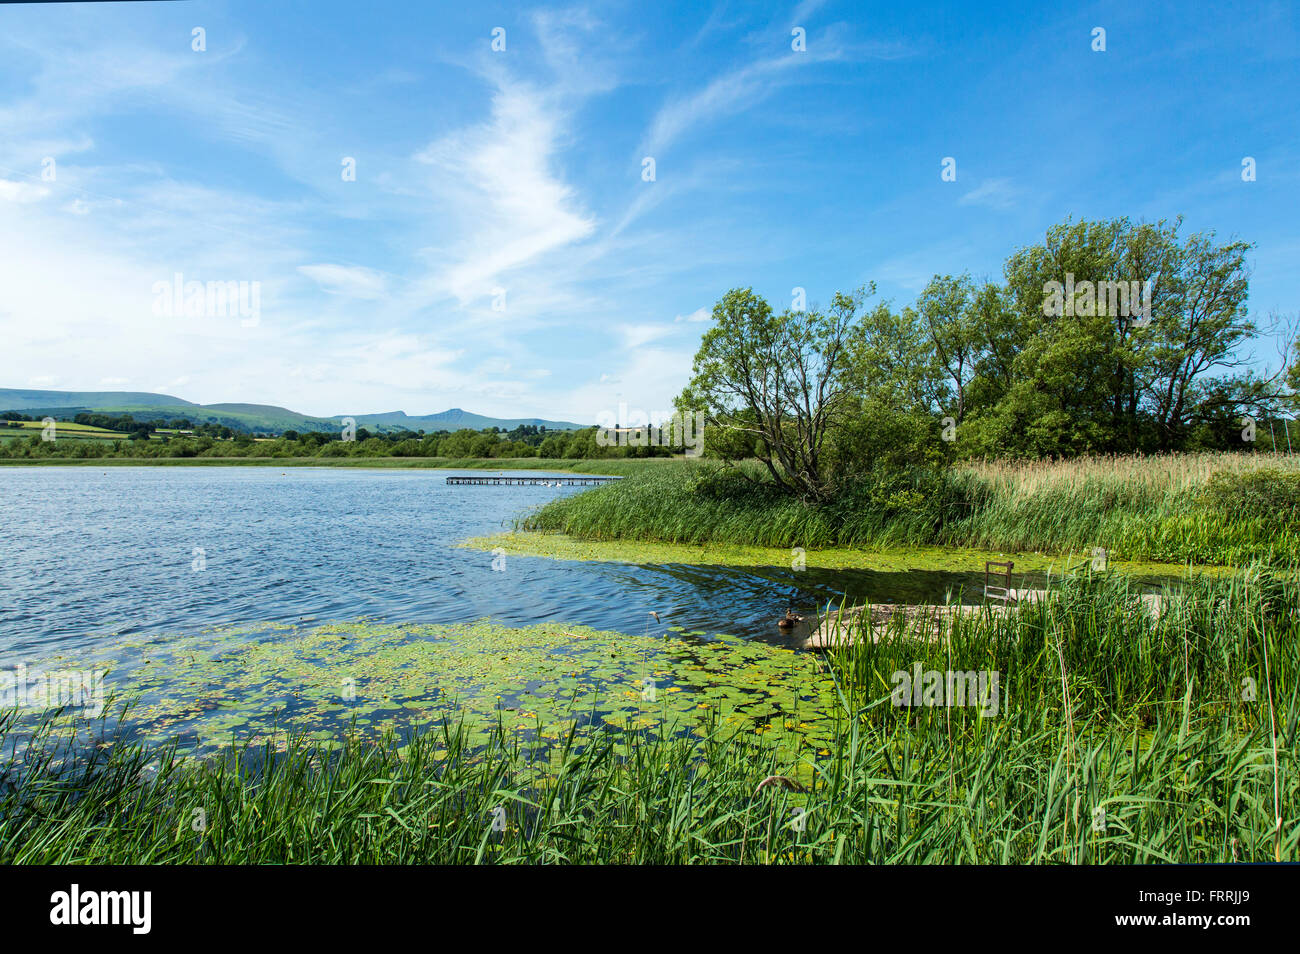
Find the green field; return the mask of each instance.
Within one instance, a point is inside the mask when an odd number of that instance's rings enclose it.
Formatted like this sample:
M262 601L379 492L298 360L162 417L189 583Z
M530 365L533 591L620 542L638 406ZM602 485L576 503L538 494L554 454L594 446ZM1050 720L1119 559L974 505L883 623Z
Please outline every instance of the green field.
M74 423L61 421L56 423L56 439L87 440L123 440L129 437L128 433ZM0 439L28 438L34 434L39 436L45 426L41 421L0 421Z

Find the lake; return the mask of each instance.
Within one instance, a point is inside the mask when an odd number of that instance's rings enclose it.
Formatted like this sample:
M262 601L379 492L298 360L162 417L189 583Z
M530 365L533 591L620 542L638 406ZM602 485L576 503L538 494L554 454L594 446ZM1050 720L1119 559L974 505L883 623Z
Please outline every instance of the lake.
M489 713L494 706L559 718L561 694L615 721L640 712L639 686L647 679L674 693L675 715L714 704L720 692L729 705L760 721L824 703L815 657L788 651L792 640L774 626L791 598L805 614L848 591L851 598L904 602L940 601L952 589L977 592L981 573L793 570L788 566L732 567L573 562L493 554L456 545L465 539L508 529L517 515L578 488L446 485L456 471L249 467L0 468L0 559L5 583L0 600L0 668L56 669L109 662L108 689L143 692L142 719L157 737L189 731L205 738L297 712L323 738L359 712L340 684L361 685L361 721L402 730L419 721L467 708ZM633 701L624 706L607 704L611 684ZM555 623L523 634L507 628Z
M792 588L799 587L797 603L807 609L844 592L903 602L940 599L948 588L983 581L977 573L794 572L789 566L732 568L569 562L514 556L495 561L491 553L456 547L464 539L508 529L516 516L559 495L581 492L581 488L447 486L446 476L485 472L249 467L172 467L0 468L0 560L5 580L0 606L0 652L30 654L92 646L123 636L158 634L226 623L373 617L386 620L442 623L491 618L518 624L557 620L641 634L652 609L668 624L781 642L773 623L784 611Z

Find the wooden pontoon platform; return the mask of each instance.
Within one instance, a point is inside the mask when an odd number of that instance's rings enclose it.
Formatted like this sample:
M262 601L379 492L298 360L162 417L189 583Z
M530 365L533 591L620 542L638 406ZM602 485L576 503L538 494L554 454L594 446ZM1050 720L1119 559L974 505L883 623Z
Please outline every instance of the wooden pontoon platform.
M528 476L449 476L445 478L446 484L452 485L499 486L518 486L522 485L541 486L591 486L622 478L603 476L550 476L546 477Z

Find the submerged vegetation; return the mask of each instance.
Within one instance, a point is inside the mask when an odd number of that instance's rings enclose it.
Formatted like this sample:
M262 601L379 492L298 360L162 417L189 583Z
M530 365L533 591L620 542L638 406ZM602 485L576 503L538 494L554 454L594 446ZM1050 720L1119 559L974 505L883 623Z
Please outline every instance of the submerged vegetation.
M716 710L679 707L663 716L668 732L605 720L570 720L554 737L518 731L504 712L471 730L469 716L448 716L410 736L342 730L333 745L292 732L196 758L184 758L176 745L107 737L84 758L63 763L59 720L47 720L21 750L12 743L20 722L13 713L0 720L7 761L0 763L0 863L146 863L659 862L1101 863L1293 861L1300 851L1296 733L1300 715L1300 587L1294 574L1251 573L1190 583L1153 618L1119 576L1074 579L1050 599L1007 614L955 618L934 640L920 639L901 623L877 642L860 641L826 656L831 698L825 742L795 749L749 720L728 725ZM996 672L998 704L893 706L898 671ZM292 689L300 672L287 665L277 671Z

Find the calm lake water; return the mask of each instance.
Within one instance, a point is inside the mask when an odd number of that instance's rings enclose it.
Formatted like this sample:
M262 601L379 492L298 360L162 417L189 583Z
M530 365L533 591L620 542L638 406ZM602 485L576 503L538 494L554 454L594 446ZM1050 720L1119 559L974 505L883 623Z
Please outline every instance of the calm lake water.
M785 610L792 587L800 589L795 603L807 609L843 593L899 602L941 597L949 587L975 584L976 574L913 571L909 573L796 573L788 567L733 568L564 562L512 556L495 572L491 553L456 547L465 538L508 529L516 515L580 488L447 486L445 477L461 472L253 467L113 467L0 468L0 560L5 582L0 594L0 652L29 655L101 645L123 637L193 631L218 624L368 617L391 621L440 623L492 618L511 624L561 621L642 634L651 609L659 613L664 625L782 641L773 623Z
M154 740L176 737L197 750L237 737L258 739L288 727L328 742L353 723L369 731L410 731L450 713L509 714L514 730L540 733L569 718L668 728L712 712L759 732L783 725L807 745L825 745L835 698L815 654L775 652L803 634L782 635L774 623L790 603L806 614L847 592L852 600L930 602L960 589L977 599L982 573L793 570L789 566L715 567L576 562L509 556L494 569L494 554L456 546L465 539L508 529L520 513L582 488L447 486L452 471L257 467L0 467L0 675L28 670L106 672L107 695L135 699L129 731ZM448 628L487 619L507 627L552 622L564 625L525 632L489 625ZM583 627L625 635L609 637L573 632Z

